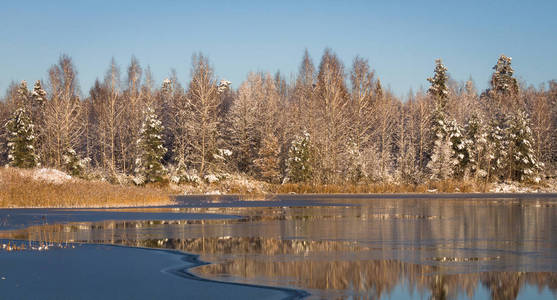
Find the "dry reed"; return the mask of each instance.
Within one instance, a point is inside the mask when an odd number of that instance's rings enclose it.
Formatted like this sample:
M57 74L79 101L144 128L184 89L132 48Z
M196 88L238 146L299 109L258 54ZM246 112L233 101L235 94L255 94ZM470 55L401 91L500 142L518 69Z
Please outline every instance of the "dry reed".
M172 200L168 191L152 187L142 187L114 185L106 182L72 179L57 183L38 180L32 177L33 170L23 170L11 168L0 168L0 207L112 207L135 206L147 206L171 204Z

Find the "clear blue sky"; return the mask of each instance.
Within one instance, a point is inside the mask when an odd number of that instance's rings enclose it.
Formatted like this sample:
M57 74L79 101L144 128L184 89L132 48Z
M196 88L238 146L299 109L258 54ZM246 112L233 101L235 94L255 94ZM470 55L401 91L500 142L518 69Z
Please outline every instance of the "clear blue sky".
M200 50L209 57L219 78L228 78L236 88L249 71L275 71L279 69L286 75L297 72L303 52L306 47L317 65L325 47L331 47L342 59L348 69L355 54L367 58L381 80L398 95L405 95L410 88L428 87L426 78L432 74L435 58L442 58L454 79L461 81L472 76L479 88L485 88L498 56L503 53L512 57L517 77L535 85L557 78L557 1L292 1L137 1L3 1L0 11L0 92L4 92L11 81L46 79L46 71L64 52L72 57L77 67L82 93L87 94L96 77L103 77L111 58L115 58L124 73L132 54L136 56L143 67L150 65L158 84L175 68L182 83L189 81L191 54Z

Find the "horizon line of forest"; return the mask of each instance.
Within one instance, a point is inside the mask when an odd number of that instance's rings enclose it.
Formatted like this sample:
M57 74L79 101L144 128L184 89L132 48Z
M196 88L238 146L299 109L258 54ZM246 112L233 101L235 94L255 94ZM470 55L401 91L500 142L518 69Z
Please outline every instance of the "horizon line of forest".
M557 159L557 81L548 81L549 88L520 86L514 75L510 57L501 54L494 66L489 88L478 93L471 80L460 83L451 80L441 60L435 60L429 90L412 93L404 100L385 90L367 60L356 56L348 69L332 50L326 48L319 64L315 66L306 49L296 79L288 81L278 73L250 73L237 89L232 89L230 81L218 80L208 58L200 53L193 54L190 80L184 88L174 72L156 88L149 70L144 71L133 55L123 81L119 66L112 60L102 81L97 79L87 95L81 100L76 69L70 57L64 54L48 71L48 81L36 81L31 90L25 81L10 86L0 104L0 164L26 168L44 166L64 169L73 175L88 178L96 176L112 181L143 183L172 181L178 183L216 182L234 172L272 183L298 183L329 184L383 182L418 184L433 180L460 179L487 182L506 180L537 182L554 173Z

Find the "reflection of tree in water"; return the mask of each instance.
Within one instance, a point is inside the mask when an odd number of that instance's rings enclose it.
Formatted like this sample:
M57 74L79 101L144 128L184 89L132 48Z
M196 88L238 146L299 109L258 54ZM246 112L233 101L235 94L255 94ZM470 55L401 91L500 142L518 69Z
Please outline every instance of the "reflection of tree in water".
M431 299L451 299L456 297L458 293L463 292L472 298L480 282L490 291L493 299L516 299L519 291L525 283L536 286L540 289L548 287L553 293L557 293L557 273L488 272L484 273L444 274L439 267L406 263L396 260L340 261L302 260L284 261L262 261L240 256L232 261L216 264L206 265L193 270L197 274L207 277L215 277L223 275L231 275L241 278L246 278L248 282L262 282L261 277L267 278L270 283L274 278L287 277L290 283L303 288L322 290L341 290L346 291L350 294L361 295L371 298L380 298L391 293L397 285L407 282L411 289L416 289L421 293L427 292L431 293Z
M557 298L557 273L534 273L512 272L505 272L503 273L487 273L481 277L482 284L491 291L491 299L516 299L519 293L520 289L524 284L535 285L540 289L547 286ZM543 285L539 284L543 282Z
M253 237L218 237L158 239L129 235L124 238L120 236L100 235L87 235L96 230L106 233L106 229L121 228L140 228L145 226L161 224L181 224L185 221L150 222L105 222L93 224L84 223L74 224L38 226L3 234L6 237L35 240L48 240L54 242L62 242L66 241L106 243L154 248L175 249L191 253L201 254L202 258L216 263L195 268L194 272L204 277L235 280L253 283L292 285L307 289L321 291L326 295L331 291L342 296L351 295L358 297L377 298L391 294L397 285L404 284L411 290L415 290L422 294L431 294L431 299L449 299L464 291L471 298L480 284L489 290L493 299L515 299L525 283L541 288L548 287L553 293L557 293L557 273L486 272L482 273L448 274L443 266L414 264L395 260L370 260L357 254L371 250L355 242L322 240L285 240L277 238ZM187 224L226 224L221 219L212 221L188 221Z
M378 297L390 293L403 280L407 280L412 287L417 287L421 292L428 288L424 279L437 270L437 267L430 266L407 264L392 260L378 261L335 261L313 260L265 261L254 260L247 257L239 257L231 261L199 267L193 271L201 276L212 277L228 274L247 279L247 281L257 281L271 282L273 278L286 278L285 283L316 290L329 290L346 291L352 294Z

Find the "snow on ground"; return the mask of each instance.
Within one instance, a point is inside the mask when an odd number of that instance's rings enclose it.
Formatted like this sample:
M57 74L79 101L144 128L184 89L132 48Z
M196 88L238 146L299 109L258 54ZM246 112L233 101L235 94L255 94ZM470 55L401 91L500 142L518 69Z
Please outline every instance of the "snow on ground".
M548 182L547 186L526 186L516 182L505 182L501 183L493 183L490 192L497 193L549 193L557 191L557 187L554 182Z
M226 174L226 176L212 175L213 174L204 176L206 180L199 181L196 185L174 185L173 188L174 189L185 195L194 194L203 194L212 195L236 193L253 193L260 194L267 193L268 186L263 182L251 179L244 175L234 174ZM207 180L209 176L217 178L219 180Z
M42 181L46 183L57 184L61 184L69 181L73 178L71 176L61 171L54 169L44 168L42 168L34 171L32 175L33 180Z
M205 192L206 195L221 195L222 193L218 190L213 190Z
M30 178L35 181L40 181L45 183L54 184L61 184L72 180L72 177L64 172L59 170L48 168L34 169L30 170L13 168L12 169L19 173L20 176Z

